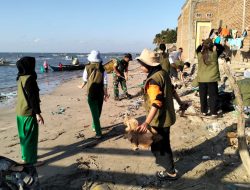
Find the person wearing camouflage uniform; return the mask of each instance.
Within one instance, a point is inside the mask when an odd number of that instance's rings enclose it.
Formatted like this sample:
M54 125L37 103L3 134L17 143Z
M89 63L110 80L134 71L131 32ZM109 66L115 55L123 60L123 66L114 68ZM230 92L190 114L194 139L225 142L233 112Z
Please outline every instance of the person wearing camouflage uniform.
M132 98L130 94L128 94L127 89L126 81L128 80L128 69L129 61L133 60L132 59L132 55L128 53L126 54L125 54L122 60L117 60L117 61L114 65L113 79L114 93L114 98L116 101L120 100L119 97L119 84L120 84L123 91L126 96L126 98L130 99Z

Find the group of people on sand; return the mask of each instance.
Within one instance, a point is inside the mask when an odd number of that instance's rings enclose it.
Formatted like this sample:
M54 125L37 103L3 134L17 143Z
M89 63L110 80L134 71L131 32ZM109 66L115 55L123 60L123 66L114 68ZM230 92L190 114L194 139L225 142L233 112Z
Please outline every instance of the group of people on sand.
M187 106L179 97L173 84L172 81L176 80L176 73L185 71L191 64L182 65L182 70L178 64L182 61L181 56L182 48L172 54L167 52L164 43L159 46L160 52L156 52L145 48L141 53L140 56L135 58L133 62L140 65L141 71L148 75L144 81L143 95L145 103L146 115L144 122L139 125L137 129L138 133L145 133L152 127L162 136L161 140L152 143L151 150L156 158L156 162L160 160L164 160L166 166L164 171L157 171L157 177L162 180L174 180L178 178L177 171L174 166L173 156L170 144L170 127L175 123L176 119L173 98L177 101L181 110L185 110ZM22 153L22 158L25 163L37 164L38 124L44 123L40 108L39 89L36 81L37 77L35 71L35 58L31 57L24 57L17 61L18 75L17 79L18 87L17 110L17 123ZM218 53L212 40L210 38L205 40L197 52L198 60L198 71L196 81L199 88L201 109L201 115L216 118L218 111L218 81L220 81L220 77L218 61ZM103 137L100 120L102 110L103 102L108 100L109 96L108 89L108 75L104 68L100 52L94 49L87 57L89 62L86 66L83 73L83 83L78 87L81 88L87 86L87 100L92 116L92 129L96 135L96 140ZM114 101L120 100L118 85L120 84L125 95L129 100L133 97L128 93L126 83L128 79L128 72L129 62L132 61L132 55L128 53L114 65L113 78ZM246 70L245 75L246 79L239 83L243 87L241 88L245 106L250 106L250 72ZM209 95L209 104L207 98Z

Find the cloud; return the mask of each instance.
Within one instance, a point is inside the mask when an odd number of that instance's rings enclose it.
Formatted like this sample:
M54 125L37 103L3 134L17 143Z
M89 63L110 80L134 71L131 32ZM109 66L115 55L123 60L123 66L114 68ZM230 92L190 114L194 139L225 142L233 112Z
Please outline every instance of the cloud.
M39 38L37 38L32 41L35 43L37 43L41 41L41 39Z

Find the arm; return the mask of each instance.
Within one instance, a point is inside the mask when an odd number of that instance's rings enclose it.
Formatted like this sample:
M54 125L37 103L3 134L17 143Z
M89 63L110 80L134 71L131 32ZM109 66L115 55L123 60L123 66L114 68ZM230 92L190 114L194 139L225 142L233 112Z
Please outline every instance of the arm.
M88 83L87 82L88 75L86 69L84 69L83 75L82 80L83 78L83 83L77 87L81 89L85 87L84 86Z
M108 92L108 79L106 71L104 73L104 101L107 101L109 97Z
M159 108L160 110L162 106L162 102L163 98L162 93L159 86L153 81L151 81L147 90L151 104L151 108L148 115L147 116L145 122L139 126L138 127L137 131L142 133L146 133L148 129L147 129L150 124L154 118Z
M44 120L41 114L40 105L39 89L36 80L32 77L30 77L26 82L25 86L24 87L26 94L27 92L27 97L29 105L32 109L33 113L36 115L37 121L40 124L44 124Z

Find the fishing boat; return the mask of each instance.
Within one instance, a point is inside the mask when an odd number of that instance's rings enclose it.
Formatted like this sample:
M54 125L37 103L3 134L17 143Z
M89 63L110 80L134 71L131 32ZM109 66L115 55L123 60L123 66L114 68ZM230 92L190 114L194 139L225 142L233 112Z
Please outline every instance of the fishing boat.
M55 71L71 71L78 70L82 70L86 67L85 66L84 64L79 64L81 65L62 65L61 67L59 66L55 66L49 65L52 70Z
M7 61L1 58L0 61L0 66L11 66L16 64L13 64L9 61Z

